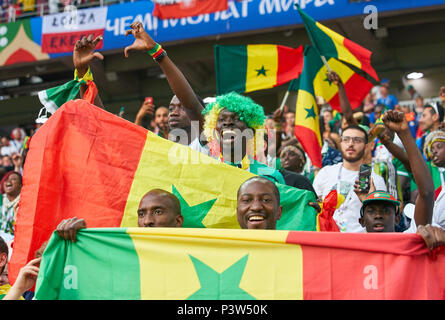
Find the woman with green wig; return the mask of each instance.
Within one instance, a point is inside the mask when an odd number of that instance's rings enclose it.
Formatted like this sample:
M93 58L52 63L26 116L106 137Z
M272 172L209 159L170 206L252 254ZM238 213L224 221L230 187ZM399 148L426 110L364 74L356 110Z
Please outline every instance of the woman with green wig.
M204 120L204 133L207 139L211 154L215 157L226 163L265 177L278 183L285 184L283 176L276 170L254 160L255 150L258 150L264 146L264 124L266 119L263 108L251 99L234 92L217 97L215 102L210 104L203 110Z

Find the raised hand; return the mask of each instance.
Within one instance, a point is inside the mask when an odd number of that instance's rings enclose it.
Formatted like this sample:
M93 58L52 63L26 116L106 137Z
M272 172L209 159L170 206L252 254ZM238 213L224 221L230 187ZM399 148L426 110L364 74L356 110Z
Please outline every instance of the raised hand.
M334 71L331 71L327 73L327 77L329 81L333 82L334 84L338 86L339 84L343 84L342 80L341 79L338 74Z
M102 54L98 52L94 52L97 45L103 38L100 36L93 40L93 34L90 34L88 37L84 37L80 40L77 41L74 47L73 57L73 61L75 69L77 69L79 78L83 76L87 71L89 65L94 58L97 58L101 60L104 58Z
M409 130L409 127L405 117L405 114L402 112L391 110L389 110L383 115L382 120L387 128L397 133L399 133L406 130Z
M354 187L354 191L362 203L364 201L367 195L375 191L376 191L376 189L372 178L370 178L370 187L368 192L362 192L361 188L360 187L360 181L357 179L355 182Z
M142 23L137 21L130 24L131 30L126 30L125 36L132 34L136 40L132 44L124 49L124 54L127 59L128 56L128 51L131 50L144 51L148 51L152 49L156 46L156 42L152 39L144 29Z
M274 111L273 115L273 119L276 124L281 124L283 117L284 114L288 112L288 107L286 104L283 108L279 108Z

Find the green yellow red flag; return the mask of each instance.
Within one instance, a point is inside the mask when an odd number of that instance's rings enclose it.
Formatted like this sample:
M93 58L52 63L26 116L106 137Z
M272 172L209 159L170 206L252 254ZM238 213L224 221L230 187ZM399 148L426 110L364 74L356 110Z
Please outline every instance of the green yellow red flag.
M71 100L57 110L32 138L24 169L20 206L17 215L14 245L9 272L10 278L13 282L20 268L33 258L36 250L45 242L63 219L75 217L85 219L88 227L137 227L137 206L144 194L153 189L160 188L173 193L179 198L184 219L184 228L239 228L236 215L237 192L240 185L255 174L226 164L179 144L164 139L145 129L97 107L84 100ZM306 204L315 201L315 195L311 192L277 184L283 209L282 217L277 224L277 229L316 231L317 211Z
M322 61L318 52L312 46L305 46L312 49L305 49L305 58L310 60L309 64L304 64L314 70L313 77L313 83L315 95L318 96L323 97L330 106L335 110L342 112L338 92L338 86L330 82L327 76L328 71L326 66ZM344 85L346 93L352 109L358 108L362 104L363 100L372 88L373 84L364 77L355 72L345 64L334 58L329 58L327 62L331 70L335 71L341 79ZM289 91L299 91L299 78L292 81L289 87Z
M379 80L376 72L371 64L371 58L372 52L337 33L321 24L308 15L297 5L298 10L311 40L314 46L321 55L327 58L335 58L337 59L355 66L368 74L377 81Z
M304 64L304 68L299 80L299 86L295 116L295 135L308 155L313 165L319 168L322 166L321 151L322 146L319 125L319 112L315 97L314 84L314 79L318 69L313 67L312 55L310 54L313 48L309 46L305 48L304 55L305 55Z
M388 233L384 234L330 233L263 230L162 228L100 228L79 230L76 243L64 240L54 233L43 255L36 287L36 299L41 300L57 299L128 300L148 299L167 300L244 300L359 299L443 299L445 290L445 253L438 251L434 261L421 236L414 234Z
M296 49L280 45L264 44L258 44L256 45L226 46L220 45L215 45L215 62L217 93L224 94L233 91L241 93L271 88L288 82L298 77L302 71L303 63L303 46Z

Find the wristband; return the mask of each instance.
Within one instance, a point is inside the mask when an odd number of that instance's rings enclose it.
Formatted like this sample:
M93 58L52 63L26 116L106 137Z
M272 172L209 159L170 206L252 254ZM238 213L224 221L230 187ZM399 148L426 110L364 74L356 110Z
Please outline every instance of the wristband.
M159 63L166 55L167 57L167 53L164 49L160 54L153 58L155 61Z
M162 47L162 46L157 43L156 42L156 46L151 50L147 52L153 57L154 60L159 54L160 54L164 51Z
M74 76L74 80L76 80L80 82L83 80L85 82L87 82L89 80L93 81L94 80L93 77L90 67L89 66L87 71L82 78L79 79L78 74L77 68L76 70L75 68Z

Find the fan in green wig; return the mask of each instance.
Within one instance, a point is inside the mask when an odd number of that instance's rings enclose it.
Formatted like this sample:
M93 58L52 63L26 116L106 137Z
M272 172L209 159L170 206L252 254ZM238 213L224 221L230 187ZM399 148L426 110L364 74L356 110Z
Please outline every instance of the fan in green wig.
M278 171L254 160L252 156L256 154L255 150L262 150L264 147L264 124L266 119L263 108L251 99L234 92L226 94L216 97L216 101L210 104L203 110L204 120L204 132L209 143L210 150L212 155L227 163L266 177L276 182L285 184L284 178Z

